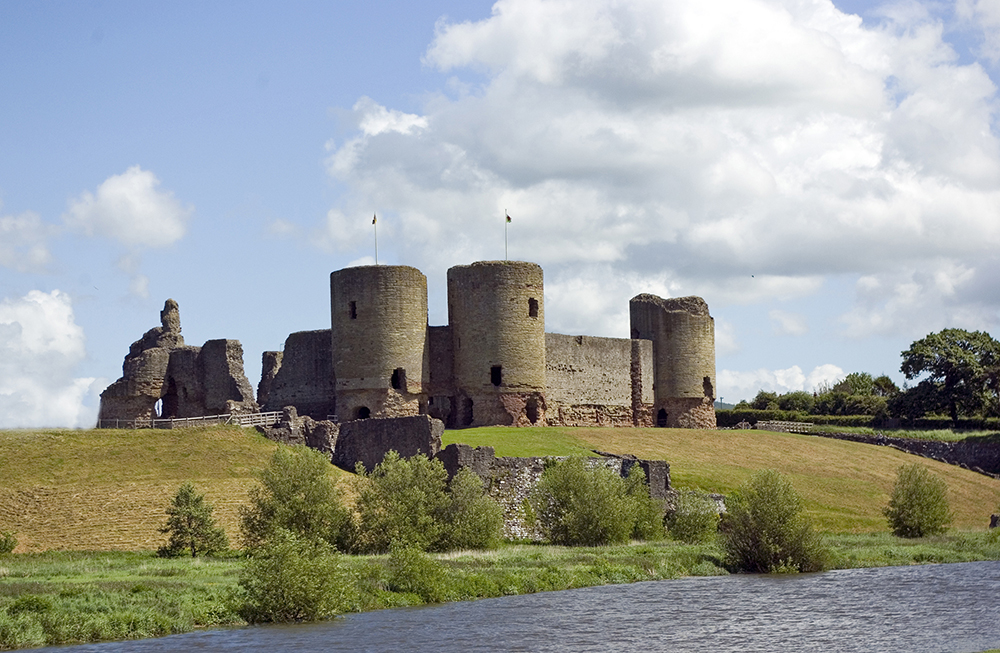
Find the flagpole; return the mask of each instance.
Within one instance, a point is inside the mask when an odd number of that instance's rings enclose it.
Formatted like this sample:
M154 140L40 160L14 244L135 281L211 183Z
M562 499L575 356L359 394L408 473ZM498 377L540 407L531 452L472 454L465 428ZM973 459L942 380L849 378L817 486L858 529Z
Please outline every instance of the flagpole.
M507 238L508 230L508 226L510 222L510 218L505 208L505 220L504 225L505 223L505 261L509 260L508 257L508 236Z
M374 232L375 244L375 261L376 267L378 264L378 254L377 231L377 219L376 214L373 213L373 221L372 223Z

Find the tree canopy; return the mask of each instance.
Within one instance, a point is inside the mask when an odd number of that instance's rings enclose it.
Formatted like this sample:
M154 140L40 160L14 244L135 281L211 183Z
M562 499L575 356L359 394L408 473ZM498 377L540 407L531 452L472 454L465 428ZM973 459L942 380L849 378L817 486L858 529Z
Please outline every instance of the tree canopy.
M1000 344L987 333L978 331L972 332L960 329L946 329L913 342L908 350L902 352L901 372L910 380L927 375L911 392L921 397L920 410L946 409L953 422L957 423L959 413L974 413L983 409L986 405L988 384L991 371L995 370L1000 354Z

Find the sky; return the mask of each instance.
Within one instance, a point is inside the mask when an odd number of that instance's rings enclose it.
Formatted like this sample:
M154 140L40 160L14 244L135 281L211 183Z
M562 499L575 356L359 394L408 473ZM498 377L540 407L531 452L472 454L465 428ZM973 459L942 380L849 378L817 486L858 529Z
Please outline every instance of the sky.
M996 331L1000 313L1000 0L872 2L813 0L428 0L413 2L9 2L0 7L0 426L92 427L102 391L119 376L128 345L156 325L165 299L177 299L187 344L225 337L242 341L247 376L256 385L263 350L279 350L291 332L329 328L329 272L375 261L372 214L378 212L378 263L414 265L427 275L431 324L446 324L446 269L454 265L504 258L504 212L509 212L508 256L544 266L547 331L628 338L628 300L637 293L705 297L716 323L717 392L727 404L766 391L814 390L855 371L890 375L901 385L900 354L912 341L944 328Z

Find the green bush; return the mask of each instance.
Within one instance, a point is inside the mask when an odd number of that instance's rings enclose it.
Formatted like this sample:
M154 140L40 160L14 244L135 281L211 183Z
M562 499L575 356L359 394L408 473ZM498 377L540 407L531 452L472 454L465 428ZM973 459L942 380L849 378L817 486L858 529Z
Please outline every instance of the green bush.
M0 532L0 555L12 553L17 546L18 542L14 533L10 531Z
M900 537L913 538L943 533L951 519L946 485L944 481L932 474L922 464L915 463L899 468L889 503L883 511L894 534Z
M239 582L240 590L236 597L237 613L249 623L310 621L329 618L345 610L350 592L350 577L340 564L340 556L330 544L318 538L304 538L280 528L270 533L267 541L251 552L240 574Z
M711 497L697 492L689 491L683 491L678 494L673 512L667 514L667 527L670 538L692 544L711 542L717 535L720 518L717 505Z
M500 543L503 524L503 511L499 504L485 493L483 480L473 471L463 468L452 479L448 487L448 494L450 501L442 516L446 526L434 548L440 550L471 549L487 549L496 547Z
M446 571L442 564L415 548L396 545L391 550L388 563L387 589L394 592L414 594L427 603L437 603L445 600L448 581Z
M729 565L736 570L753 573L766 573L795 571L806 572L824 570L828 564L829 554L802 511L802 500L786 477L773 470L764 470L756 473L727 499L727 512L721 524L723 543Z
M217 526L212 515L213 507L205 501L204 494L198 494L191 482L186 482L178 490L167 510L168 520L160 532L170 534L168 544L158 550L158 554L164 557L171 557L189 553L193 558L199 553L209 556L229 548L228 539L223 529Z
M343 504L341 494L329 474L331 467L329 459L319 452L306 447L281 447L275 451L268 467L260 472L260 485L250 491L250 505L241 510L241 534L246 547L252 548L263 545L280 528L302 537L317 538L344 549L349 535L350 513Z
M395 451L390 451L367 477L356 503L358 518L355 546L360 552L383 553L397 546L440 551L458 548L487 548L499 542L502 525L502 511L493 499L485 495L482 482L471 470L460 471L449 486L446 472L441 461L421 455L402 460ZM364 474L360 466L357 473Z
M546 538L554 544L593 546L626 543L632 536L662 537L662 508L654 501L650 499L642 470L636 465L632 471L637 475L629 483L618 474L605 466L591 463L581 457L572 457L545 470L530 498L531 507Z

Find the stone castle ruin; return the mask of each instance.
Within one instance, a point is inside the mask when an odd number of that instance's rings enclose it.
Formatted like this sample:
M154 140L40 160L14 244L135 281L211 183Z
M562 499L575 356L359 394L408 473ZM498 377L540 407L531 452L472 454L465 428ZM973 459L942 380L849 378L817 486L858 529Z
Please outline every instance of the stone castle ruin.
M448 325L428 327L427 280L419 270L406 266L361 266L331 273L331 329L290 334L282 352L264 352L256 402L242 369L242 348L236 340L212 340L200 348L183 345L176 303L169 299L161 316L162 324L133 344L123 366L123 377L103 392L99 420L154 417L158 401L163 418L237 412L278 411L293 405L298 415L344 422L361 419L427 415L442 420L448 427L557 425L570 426L645 426L715 428L715 377L714 322L703 299L696 297L666 299L642 293L630 301L631 338L624 339L545 333L542 268L530 262L486 261L450 268L447 273Z

